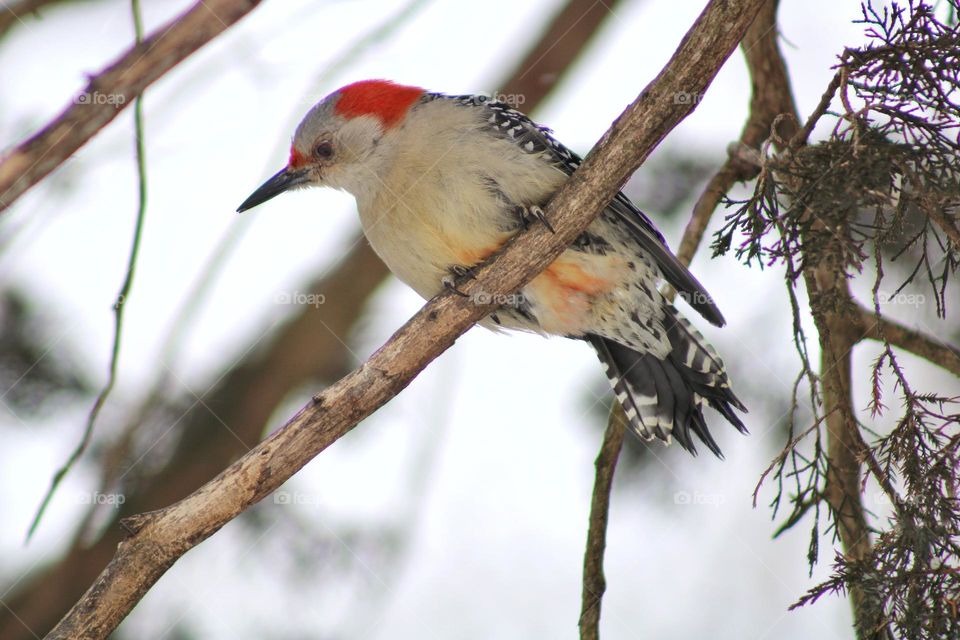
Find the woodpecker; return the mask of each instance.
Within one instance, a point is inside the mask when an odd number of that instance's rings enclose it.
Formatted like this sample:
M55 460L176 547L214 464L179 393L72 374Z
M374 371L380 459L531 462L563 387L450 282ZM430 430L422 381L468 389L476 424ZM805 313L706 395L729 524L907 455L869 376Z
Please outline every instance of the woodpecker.
M542 208L582 162L579 156L553 138L550 131L506 104L480 95L448 95L382 80L364 80L342 87L314 105L296 129L287 165L256 190L237 209L241 213L291 189L320 185L344 190L355 196L363 232L374 250L396 276L427 300L472 274L470 269L498 250L509 237L531 224L547 224ZM657 288L664 279L706 320L721 327L725 319L706 290L670 250L654 223L621 192L552 264L480 323L490 328L507 328L584 340L596 350L632 430L645 439L675 440L694 455L693 433L718 457L722 455L706 424L701 408L708 404L741 432L747 432L735 410L747 411L732 389L720 356Z

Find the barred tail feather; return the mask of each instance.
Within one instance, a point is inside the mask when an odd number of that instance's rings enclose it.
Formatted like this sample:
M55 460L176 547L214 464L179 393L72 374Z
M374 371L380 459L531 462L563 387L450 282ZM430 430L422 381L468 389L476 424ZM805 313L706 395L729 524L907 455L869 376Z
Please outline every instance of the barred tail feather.
M597 352L632 429L647 441L655 437L669 443L672 436L685 449L694 454L696 450L691 433L695 435L716 455L722 458L722 453L707 427L702 411L704 402L715 409L737 429L745 434L746 428L734 409L746 412L746 408L733 392L719 356L696 329L670 306L666 329L673 350L663 361L651 353L641 353L612 340L592 334L588 339Z

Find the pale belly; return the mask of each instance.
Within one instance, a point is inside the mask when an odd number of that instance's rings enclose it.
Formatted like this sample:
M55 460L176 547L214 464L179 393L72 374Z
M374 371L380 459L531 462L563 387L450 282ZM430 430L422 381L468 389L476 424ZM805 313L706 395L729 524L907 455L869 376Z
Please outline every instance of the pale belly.
M596 314L605 312L618 304L622 306L622 299L630 295L627 262L617 254L593 255L568 249L520 291L501 298L505 306L523 305L530 310L536 319L533 323L517 314L498 314L499 327L537 331L555 335L576 336L595 330L597 322ZM402 228L392 219L365 219L361 216L366 237L375 251L394 274L427 300L444 290L443 280L451 275L450 267L454 265L469 267L479 263L498 250L512 233L508 232L480 234L472 231L466 239L465 234L452 234L436 226L432 227L408 220L409 225ZM482 292L479 299L485 303L493 299ZM492 328L496 323L482 323Z
M453 233L427 221L413 220L397 221L385 218L371 220L361 216L364 233L374 250L392 272L401 280L427 300L443 290L443 279L451 275L452 266L472 266L480 262L495 251L510 236L509 232L477 234Z

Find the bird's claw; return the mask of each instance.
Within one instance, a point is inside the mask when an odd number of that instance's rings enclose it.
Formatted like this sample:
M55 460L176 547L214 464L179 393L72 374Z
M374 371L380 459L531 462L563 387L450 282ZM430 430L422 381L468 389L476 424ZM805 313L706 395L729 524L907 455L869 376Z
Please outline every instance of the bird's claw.
M460 296L464 297L468 297L468 294L460 290L457 286L454 278L450 276L446 276L441 279L441 282L444 288Z
M458 265L454 265L449 268L449 274L441 279L442 285L448 290L462 297L470 297L466 293L460 290L457 285L459 281L469 280L475 278L475 271L471 268Z
M465 279L474 279L476 276L476 272L474 268L461 266L462 265L453 265L450 269L451 274L456 278Z
M555 234L556 232L547 218L542 208L536 205L529 206L521 206L519 212L524 228L528 228L530 223L534 220L541 222L550 232Z

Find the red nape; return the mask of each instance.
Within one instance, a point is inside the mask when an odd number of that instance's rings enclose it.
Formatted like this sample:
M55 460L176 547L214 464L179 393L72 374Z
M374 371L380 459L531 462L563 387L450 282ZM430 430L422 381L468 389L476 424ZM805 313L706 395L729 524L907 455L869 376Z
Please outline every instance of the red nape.
M288 163L288 167L296 169L299 168L307 163L307 158L302 154L292 145L291 148Z
M398 123L412 104L424 94L423 88L401 85L385 80L364 80L345 86L338 91L340 97L335 106L335 113L345 117L353 117L365 115L373 115L378 117L385 128L389 129Z

